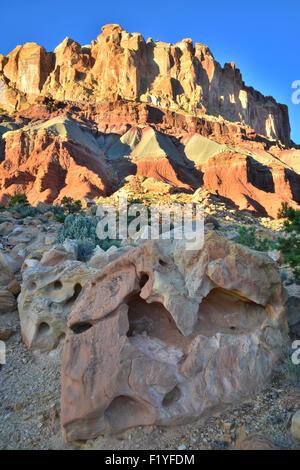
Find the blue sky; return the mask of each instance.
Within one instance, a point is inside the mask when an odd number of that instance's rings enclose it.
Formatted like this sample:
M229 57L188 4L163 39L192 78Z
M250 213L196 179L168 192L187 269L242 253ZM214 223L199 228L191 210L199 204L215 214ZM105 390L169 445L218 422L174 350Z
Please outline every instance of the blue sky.
M245 83L257 89L266 95L272 95L279 102L287 104L289 108L293 140L300 145L300 104L296 105L292 103L292 82L300 79L300 63L299 59L300 39L299 33L300 5L299 0L242 0L215 0L211 2L199 0L159 0L142 1L106 0L79 0L38 0L2 2L1 7L0 52L7 55L16 45L28 42L37 42L49 51L53 50L65 37L69 36L83 45L88 44L100 34L102 25L110 23L118 23L129 32L141 32L146 40L148 37L174 43L189 36L195 42L207 44L216 58L222 65L226 62L234 61L237 67L241 69Z

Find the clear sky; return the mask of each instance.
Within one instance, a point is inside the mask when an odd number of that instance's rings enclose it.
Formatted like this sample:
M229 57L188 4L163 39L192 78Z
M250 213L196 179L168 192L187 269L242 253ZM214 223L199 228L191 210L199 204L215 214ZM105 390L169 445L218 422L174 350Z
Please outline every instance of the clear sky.
M266 95L271 95L279 102L287 104L289 108L293 140L300 145L300 105L292 104L292 83L296 80L300 80L300 63L299 59L300 41L300 0L204 0L158 0L128 0L79 0L14 0L1 3L0 53L7 55L16 45L28 42L37 42L51 52L67 35L83 45L88 44L100 34L102 25L110 23L118 23L129 32L140 32L146 38L151 37L156 40L175 43L184 38L192 38L194 42L207 44L218 61L222 64L233 61L241 71L246 85L252 86Z

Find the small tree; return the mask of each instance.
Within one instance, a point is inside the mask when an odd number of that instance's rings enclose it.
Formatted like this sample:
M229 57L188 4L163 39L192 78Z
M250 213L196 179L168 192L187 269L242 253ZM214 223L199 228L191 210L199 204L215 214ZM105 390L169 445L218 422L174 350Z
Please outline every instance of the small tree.
M29 204L26 194L20 193L16 193L15 195L10 197L9 203L9 207L11 208L17 206L28 206Z
M296 210L291 207L288 207L287 203L282 203L281 209L279 209L278 214L278 218L285 218L284 225L284 229L287 234L286 238L280 237L278 239L278 247L284 256L285 262L289 263L292 268L296 283L300 285L300 210Z
M65 211L66 211L70 214L78 213L81 212L82 208L82 204L80 200L75 200L74 202L74 199L70 197L64 196L62 200L61 204Z

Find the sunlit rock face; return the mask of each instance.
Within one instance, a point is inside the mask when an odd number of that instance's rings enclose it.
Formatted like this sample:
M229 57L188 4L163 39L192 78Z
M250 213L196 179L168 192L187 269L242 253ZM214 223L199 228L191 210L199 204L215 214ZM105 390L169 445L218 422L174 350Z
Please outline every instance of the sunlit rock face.
M3 69L4 74L17 89L26 94L34 94L36 95L40 93L46 79L52 68L52 53L47 53L44 48L35 43L28 43L23 46L17 46L7 57L7 62Z
M286 338L287 322L284 307L285 296L275 264L265 255L251 250L227 240L213 232L208 232L202 249L195 251L186 250L182 240L150 241L130 250L108 265L87 283L70 314L62 361L62 406L61 419L65 440L92 438L103 433L117 432L138 425L171 425L188 423L200 418L205 418L232 406L254 394L267 382Z
M174 45L143 38L139 33L127 33L117 24L103 26L102 32L92 44L82 46L68 37L50 53L34 42L19 46L6 56L0 55L0 205L5 205L12 194L25 193L30 204L44 203L58 203L66 196L81 200L108 196L121 187L128 176L133 175L151 179L153 183L145 190L154 192L158 182L166 184L178 191L192 192L203 186L212 193L224 198L238 209L251 211L262 216L276 217L282 202L298 209L300 202L300 180L297 149L291 148L288 109L244 84L240 73L233 63L221 67L206 45L193 43L191 39L185 39Z
M248 125L258 133L281 141L286 144L290 142L290 130L287 106L279 104L271 97L266 97L252 88L245 86L240 72L233 63L222 66L215 60L207 45L195 43L190 39L185 39L173 45L150 39L146 42L140 33L128 33L118 25L104 25L101 35L88 46L83 47L68 37L52 52L46 52L44 48L34 43L18 46L6 57L1 56L0 61L1 104L5 106L20 106L22 99L9 93L8 86L18 91L22 95L35 95L40 94L60 100L68 100L86 102L97 101L103 99L120 97L124 99L139 101L174 110L179 110L199 116L205 114Z

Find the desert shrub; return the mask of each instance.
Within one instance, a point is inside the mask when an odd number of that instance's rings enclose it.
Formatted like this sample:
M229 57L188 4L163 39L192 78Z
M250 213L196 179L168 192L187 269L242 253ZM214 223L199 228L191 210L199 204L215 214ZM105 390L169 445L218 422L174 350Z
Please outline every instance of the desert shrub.
M28 205L18 205L14 207L14 210L24 218L27 217L34 217L38 215L41 215L41 211L36 207L35 207Z
M91 256L95 247L95 244L90 240L81 240L79 241L78 242L78 260L83 261L87 261Z
M74 200L73 198L64 196L61 203L62 208L68 213L71 214L80 213L82 210L82 205L80 200Z
M64 214L64 209L61 205L57 204L53 205L47 205L43 212L52 212L55 216L57 215Z
M68 214L65 219L62 227L60 227L58 237L58 241L62 242L67 238L77 240L77 241L81 240L90 241L96 246L97 238L96 232L96 228L98 221L97 217L78 215Z
M110 246L114 245L118 247L120 246L120 241L107 239L105 240L101 240L97 237L96 228L99 221L98 217L82 215L68 214L58 232L58 240L61 244L68 238L77 241L79 250L78 259L85 261L90 257L95 247L98 245L106 251Z
M273 249L277 247L276 241L265 238L261 239L256 236L256 229L252 227L248 229L248 228L242 226L238 228L238 235L235 239L236 242L249 247L258 251L267 251Z
M121 245L121 241L119 240L113 240L105 239L107 240L102 240L100 244L101 248L106 251L112 246L116 246L118 249Z
M284 257L284 261L288 263L293 268L294 279L297 284L300 284L300 210L296 210L291 207L288 207L287 203L282 203L282 205L278 212L278 218L282 218L286 219L284 222L284 230L287 236L283 237L278 237L278 248L282 253Z
M60 223L64 223L65 220L67 216L66 214L59 214L55 216L55 220Z
M10 208L21 205L24 206L30 205L25 194L21 193L18 193L13 196L11 196L9 202L9 206Z
M251 248L254 248L256 244L256 240L255 229L251 228L249 230L245 227L241 226L243 227L238 227L238 235L235 239L235 241L243 245L247 246Z
M46 208L45 212L51 212L54 214L56 222L64 223L65 217L66 219L67 213L66 215L64 209L61 205L57 204L54 204L56 205L50 205Z

